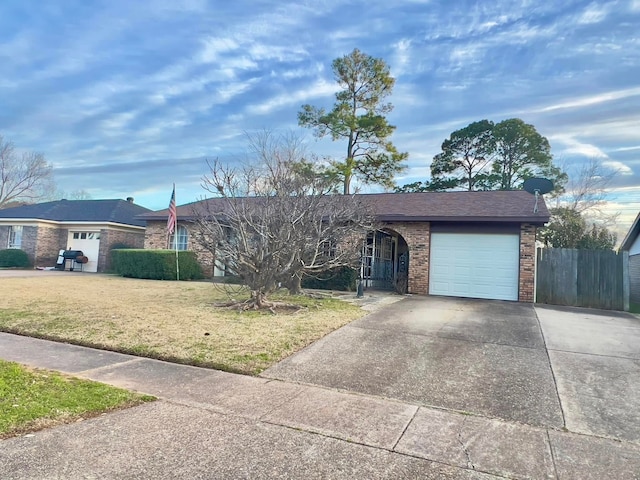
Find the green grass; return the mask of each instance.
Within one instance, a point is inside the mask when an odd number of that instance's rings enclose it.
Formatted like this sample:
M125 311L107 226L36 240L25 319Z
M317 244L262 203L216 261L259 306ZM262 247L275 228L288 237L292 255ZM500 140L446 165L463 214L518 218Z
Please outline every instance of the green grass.
M131 279L99 275L60 276L2 279L2 304L0 308L0 331L13 333L187 364L252 375L257 375L275 363L310 344L332 331L364 315L365 311L355 305L330 297L289 296L285 293L275 294L269 300L296 305L302 309L276 309L276 315L269 311L240 311L215 306L230 299L210 282L184 282ZM235 293L240 299L248 297L248 292L239 290Z
M63 423L71 422L83 418L88 418L104 412L127 407L154 400L154 397L134 393L99 383L66 376L58 373L40 370L32 370L15 363L0 360L0 438L5 438Z

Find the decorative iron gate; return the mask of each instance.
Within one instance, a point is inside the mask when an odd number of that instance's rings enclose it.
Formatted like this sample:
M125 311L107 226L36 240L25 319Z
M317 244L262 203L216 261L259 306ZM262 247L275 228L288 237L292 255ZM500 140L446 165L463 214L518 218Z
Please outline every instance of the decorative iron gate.
M395 276L394 265L394 261L396 249L396 239L387 233L379 231L368 233L363 250L363 269L362 276L365 288L373 288L391 290L395 287L394 282Z

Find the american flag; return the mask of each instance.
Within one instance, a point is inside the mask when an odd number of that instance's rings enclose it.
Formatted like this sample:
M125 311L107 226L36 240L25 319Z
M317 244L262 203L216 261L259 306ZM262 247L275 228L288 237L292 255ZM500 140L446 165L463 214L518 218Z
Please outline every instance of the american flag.
M175 198L175 184L174 184L170 202L169 207L169 213L167 222L167 226L168 234L170 235L174 233L176 228L177 220L177 214Z

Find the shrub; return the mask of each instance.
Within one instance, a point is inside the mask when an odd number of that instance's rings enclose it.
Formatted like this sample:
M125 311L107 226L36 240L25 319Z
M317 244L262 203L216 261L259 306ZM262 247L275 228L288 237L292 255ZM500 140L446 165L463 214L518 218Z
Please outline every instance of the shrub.
M110 273L116 273L113 266L113 256L112 254L114 250L123 249L130 249L135 248L121 242L116 242L110 247L108 256L107 257L107 266L106 271Z
M334 290L349 291L354 291L356 288L356 282L358 278L358 270L347 266L332 269L313 276L305 276L302 280L302 288L308 288Z
M164 280L176 280L176 259L174 250L123 249L114 249L111 253L111 268L115 273L125 277ZM194 252L190 251L178 251L179 275L179 280L190 280L203 278L202 269L198 263Z
M30 261L28 256L26 252L22 250L18 249L6 249L4 250L0 250L0 267L18 267L22 268L30 266Z

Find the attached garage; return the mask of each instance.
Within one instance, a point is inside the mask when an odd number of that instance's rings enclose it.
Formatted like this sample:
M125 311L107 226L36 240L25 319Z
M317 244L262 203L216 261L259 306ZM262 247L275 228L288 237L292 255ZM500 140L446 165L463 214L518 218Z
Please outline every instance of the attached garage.
M82 267L82 270L88 272L97 272L100 247L100 231L75 231L71 230L68 235L68 239L67 243L69 250L80 250L88 258L88 262Z
M518 234L465 233L444 233L432 232L431 239L429 293L435 295L518 301L519 283L520 238Z

